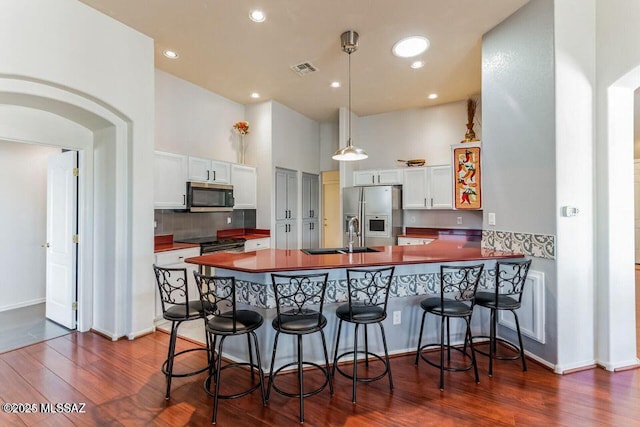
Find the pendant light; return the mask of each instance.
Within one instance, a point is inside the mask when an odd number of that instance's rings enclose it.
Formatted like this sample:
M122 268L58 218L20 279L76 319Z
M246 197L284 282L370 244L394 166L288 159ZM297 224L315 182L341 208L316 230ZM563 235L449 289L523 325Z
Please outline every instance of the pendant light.
M341 46L343 51L349 55L349 69L348 82L349 88L348 111L348 139L347 146L336 151L332 157L334 160L343 161L353 161L366 159L368 156L364 150L352 145L351 132L351 54L357 50L358 44L359 34L352 29L341 34Z

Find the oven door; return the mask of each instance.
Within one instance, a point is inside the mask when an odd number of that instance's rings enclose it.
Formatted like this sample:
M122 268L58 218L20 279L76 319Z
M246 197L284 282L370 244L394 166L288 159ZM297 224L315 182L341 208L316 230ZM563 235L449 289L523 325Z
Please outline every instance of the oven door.
M365 235L368 237L391 237L391 233L388 215L365 215Z
M234 203L233 191L233 187L229 185L214 184L194 182L187 182L187 209L191 212L209 212L232 211Z

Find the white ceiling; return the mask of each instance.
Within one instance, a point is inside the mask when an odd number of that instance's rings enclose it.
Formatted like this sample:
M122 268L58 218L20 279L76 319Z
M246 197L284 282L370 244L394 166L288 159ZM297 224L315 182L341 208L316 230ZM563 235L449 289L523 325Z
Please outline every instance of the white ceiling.
M338 107L348 104L348 56L340 49L340 33L350 29L360 33L360 47L352 56L352 109L358 116L428 106L464 99L481 91L481 36L525 4L528 0L209 0L82 0L82 2L155 39L156 67L239 103L245 104L273 99L318 121L334 120ZM400 59L391 55L391 47L398 39L409 35L423 35L431 40L431 49L418 57L426 62L425 68L414 70L408 66L415 59ZM290 70L290 66L309 60L320 71L301 77ZM247 19L251 8L262 8L268 17L264 23L255 23ZM181 57L170 61L161 54L166 49L176 50ZM343 82L342 88L333 89L328 86L334 79ZM261 93L261 99L253 100L249 96L252 91ZM427 100L428 93L439 93L438 100Z

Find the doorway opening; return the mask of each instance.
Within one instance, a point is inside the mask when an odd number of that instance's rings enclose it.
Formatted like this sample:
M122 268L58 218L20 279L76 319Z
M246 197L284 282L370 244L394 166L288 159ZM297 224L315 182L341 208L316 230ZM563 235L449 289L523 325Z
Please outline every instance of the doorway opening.
M6 226L0 246L0 258L5 273L0 288L4 296L0 306L0 353L67 334L76 328L76 311L67 314L70 321L63 325L46 318L51 299L55 302L65 297L56 292L48 292L47 275L60 273L59 269L50 270L47 260L48 252L53 249L50 244L53 236L63 234L66 230L60 228L61 224L54 222L49 226L47 192L51 185L47 166L50 158L62 155L60 147L11 141L0 140L0 179L4 201L13 201L3 206L0 218ZM69 247L73 254L73 262L69 267L67 282L74 298L77 293L77 265L75 253L77 249L74 245ZM77 195L75 191L70 201L73 230L77 230ZM67 153L76 161L78 153L74 151Z

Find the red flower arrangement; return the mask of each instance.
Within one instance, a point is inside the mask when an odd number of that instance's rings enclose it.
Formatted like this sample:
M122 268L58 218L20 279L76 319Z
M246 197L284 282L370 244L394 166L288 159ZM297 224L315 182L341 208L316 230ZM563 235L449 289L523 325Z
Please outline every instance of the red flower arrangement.
M242 135L245 135L249 133L249 123L246 121L239 121L233 125L234 130L238 133Z

